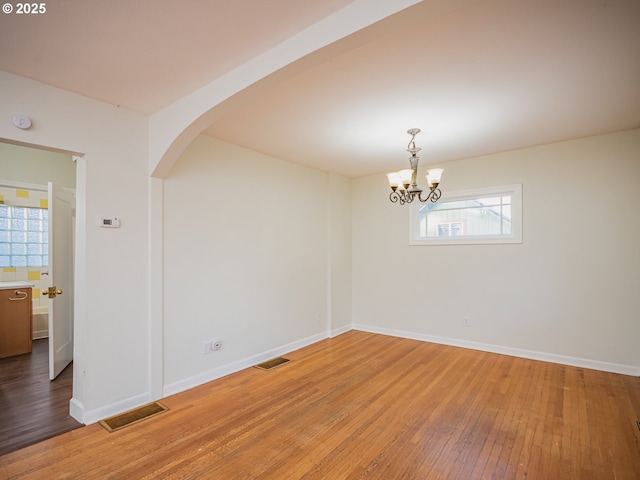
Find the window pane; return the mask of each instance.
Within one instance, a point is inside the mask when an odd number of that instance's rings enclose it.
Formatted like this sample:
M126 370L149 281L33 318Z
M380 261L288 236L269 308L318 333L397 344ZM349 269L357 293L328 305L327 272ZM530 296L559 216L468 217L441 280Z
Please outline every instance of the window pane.
M41 255L42 253L42 245L40 244L35 244L29 243L31 244L27 244L27 253L30 255Z
M489 205L500 205L501 201L500 197L489 197L491 198L486 198L476 199L479 204L488 206Z
M42 229L42 221L40 220L28 220L27 226L27 230L30 231L41 231Z
M511 205L507 205L503 207L503 234L508 235L510 235L512 231L511 228Z
M43 243L43 236L42 232L28 232L27 235L27 242L30 243Z
M46 266L48 247L47 222L48 210L38 208L3 206L0 209L0 256L2 256L2 267L31 267Z
M23 207L11 207L11 217L14 219L26 219L27 217L27 208Z
M22 231L26 230L26 221L21 219L12 218L11 223L11 229L14 230Z
M38 267L43 266L42 260L42 256L35 255L31 255L27 257L27 266L32 267Z
M440 244L455 243L521 243L521 185L511 185L503 187L487 188L470 191L445 193L443 202L412 205L413 212L411 216L411 244L434 243ZM511 213L517 213L518 217L515 230Z
M441 237L444 236L448 236L450 235L449 231L448 224L444 223L442 223L437 225L437 235Z
M11 256L11 266L16 267L26 267L27 265L26 256Z
M447 202L440 205L440 209L421 212L426 220L426 227L420 231L422 235L433 236L455 236L466 235L471 236L494 235L501 235L504 222L510 222L510 208L506 206L500 206L501 197L491 197L474 200L466 200L462 202ZM506 211L508 218L503 218ZM458 208L464 204L466 208ZM455 224L455 231L451 228Z
M459 222L454 222L450 224L450 228L451 236L460 236L464 234L463 228L463 224Z
M11 244L11 254L14 255L26 255L27 251L27 244L25 243L15 243Z
M27 239L27 233L23 231L12 231L11 236L11 241L14 243L26 243Z

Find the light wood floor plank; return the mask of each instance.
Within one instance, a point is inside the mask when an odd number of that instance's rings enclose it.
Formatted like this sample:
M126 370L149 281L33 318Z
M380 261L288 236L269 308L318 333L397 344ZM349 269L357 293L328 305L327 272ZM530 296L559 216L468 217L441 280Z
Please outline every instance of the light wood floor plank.
M113 433L93 424L0 457L0 479L74 478L151 479L380 479L502 478L507 479L640 479L640 433L635 422L640 416L640 378L632 377L354 331L288 354L291 361L269 372L251 368L162 400L170 411Z

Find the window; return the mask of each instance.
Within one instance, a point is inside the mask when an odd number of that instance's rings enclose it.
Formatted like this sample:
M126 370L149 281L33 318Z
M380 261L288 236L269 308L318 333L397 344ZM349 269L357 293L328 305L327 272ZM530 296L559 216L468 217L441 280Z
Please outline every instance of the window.
M39 267L48 265L48 209L0 205L0 267Z
M410 243L414 245L506 243L522 243L522 188L520 184L512 185L454 192L445 192L437 203L410 204L411 217L410 221L411 233Z

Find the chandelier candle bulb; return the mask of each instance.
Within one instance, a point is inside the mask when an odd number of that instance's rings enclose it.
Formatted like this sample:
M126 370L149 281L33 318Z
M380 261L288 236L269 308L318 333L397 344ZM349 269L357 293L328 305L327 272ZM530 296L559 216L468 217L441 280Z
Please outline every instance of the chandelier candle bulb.
M405 169L398 172L401 179L401 183L404 187L406 190L412 183L412 174L413 174L412 170L408 169Z
M444 169L431 169L427 171L426 178L428 183L430 187L433 186L437 187L440 183L443 170Z
M400 176L398 172L394 172L387 174L387 175L391 189L393 190L397 189L400 183Z
M415 141L415 137L421 130L414 127L406 132L412 137L408 145L407 150L411 155L409 159L411 168L387 174L391 190L389 198L392 203L399 203L403 205L417 200L422 203L430 201L435 203L441 197L441 192L438 186L440 182L443 169L432 169L428 171L426 177L428 184L429 191L425 194L424 199L422 194L423 190L417 185L417 174L419 159L417 153L422 149L416 146Z

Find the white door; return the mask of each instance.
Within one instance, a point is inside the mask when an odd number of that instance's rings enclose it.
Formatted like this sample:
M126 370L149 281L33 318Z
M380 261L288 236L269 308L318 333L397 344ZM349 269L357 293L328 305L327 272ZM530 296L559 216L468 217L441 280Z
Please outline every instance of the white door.
M74 227L73 223L75 200L73 194L49 182L48 193L49 221L48 225L49 237L49 277L53 290L63 292L49 297L49 375L51 380L55 379L73 359L73 249Z

